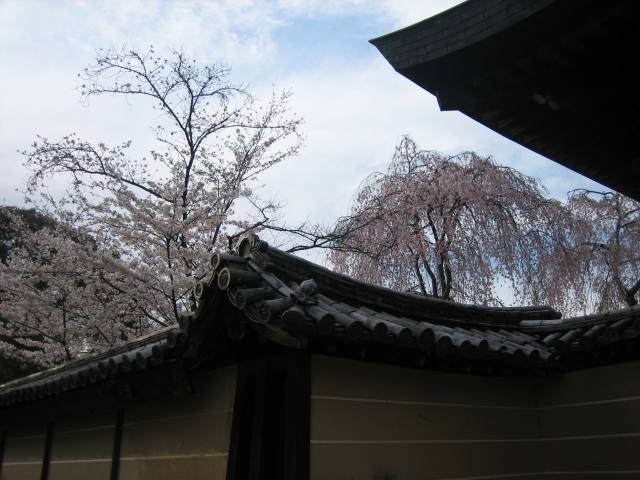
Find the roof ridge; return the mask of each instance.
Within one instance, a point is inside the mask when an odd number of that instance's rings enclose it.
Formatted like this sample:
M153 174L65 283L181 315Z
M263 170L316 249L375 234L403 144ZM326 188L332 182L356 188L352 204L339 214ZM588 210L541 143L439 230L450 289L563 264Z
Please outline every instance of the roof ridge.
M474 324L473 318L481 315L488 318L478 323L490 326L502 326L508 328L517 328L521 320L549 320L561 318L562 314L549 306L527 306L499 307L468 304L405 292L402 292L385 287L373 285L337 272L266 244L262 251L254 254L255 258L263 262L267 270L285 273L289 278L300 279L313 278L325 293L330 292L335 296L345 299L357 298L367 306L384 307L393 312L400 312L405 316L409 310L414 314L422 309L432 318L436 314L442 321L465 324L470 321Z

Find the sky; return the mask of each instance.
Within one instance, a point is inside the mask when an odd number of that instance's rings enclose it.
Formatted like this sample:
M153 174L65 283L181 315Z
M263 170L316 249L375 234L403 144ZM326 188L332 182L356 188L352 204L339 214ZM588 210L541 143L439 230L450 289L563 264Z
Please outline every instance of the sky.
M459 0L294 0L264 1L242 0L177 1L159 0L0 0L0 204L23 205L21 190L28 175L20 151L28 148L38 134L54 140L72 132L91 141L114 144L133 139L135 151L143 152L152 146L154 118L147 103L114 98L96 98L88 105L81 103L77 74L95 59L95 49L125 46L140 50L152 45L159 51L176 47L200 62L224 62L232 67L232 80L246 84L257 97L267 100L273 90L292 90L291 109L304 118L305 144L299 156L278 165L259 178L263 197L276 198L282 206L281 216L290 226L301 222L330 224L348 211L356 188L368 174L385 169L402 134L411 135L421 148L452 154L471 149L540 179L552 195L564 199L570 189L595 186L593 182L530 151L457 112L440 112L435 97L395 72L368 40L427 18L457 4ZM63 185L52 184L52 192L63 192Z

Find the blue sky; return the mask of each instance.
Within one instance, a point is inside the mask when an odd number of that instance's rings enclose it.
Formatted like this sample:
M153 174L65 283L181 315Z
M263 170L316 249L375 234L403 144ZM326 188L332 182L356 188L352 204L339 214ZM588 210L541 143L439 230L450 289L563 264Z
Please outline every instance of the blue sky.
M498 135L457 112L440 112L434 97L394 72L368 40L425 18L457 4L457 0L343 0L283 0L270 2L246 0L205 1L113 0L105 3L92 0L0 0L0 54L3 58L0 79L0 203L22 204L22 196L14 190L21 187L27 174L17 150L27 148L38 134L54 139L72 131L89 140L116 143L133 138L136 151L142 153L153 144L149 126L154 120L147 105L110 98L95 99L88 107L80 103L77 74L92 61L95 49L126 45L135 48L180 48L201 62L224 61L232 66L234 80L247 83L260 98L267 98L273 89L293 89L292 109L305 118L305 146L300 156L278 166L261 177L264 196L277 198L283 206L281 216L291 224L305 221L328 224L347 211L356 186L371 172L384 169L401 135L410 134L421 147L453 153L469 149L494 156L498 161L540 178L553 195L563 198L568 190L593 185L590 181ZM64 185L52 185L53 192L61 192Z

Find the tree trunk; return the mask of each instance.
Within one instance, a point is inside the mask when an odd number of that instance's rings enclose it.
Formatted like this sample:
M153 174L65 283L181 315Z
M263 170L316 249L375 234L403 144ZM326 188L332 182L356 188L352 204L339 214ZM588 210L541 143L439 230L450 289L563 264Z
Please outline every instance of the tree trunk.
M625 301L628 307L632 307L637 305L638 303L637 298L636 300L636 295L640 289L640 278L631 288L626 291L625 297Z

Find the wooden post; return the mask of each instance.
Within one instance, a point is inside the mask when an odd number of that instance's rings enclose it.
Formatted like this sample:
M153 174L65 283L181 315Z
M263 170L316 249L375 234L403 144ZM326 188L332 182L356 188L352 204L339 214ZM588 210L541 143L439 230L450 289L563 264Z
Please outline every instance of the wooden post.
M0 478L4 478L2 476L2 469L4 456L4 452L6 443L7 432L8 431L4 430L0 432Z
M119 471L123 430L124 412L124 408L120 408L117 410L116 417L114 439L112 454L112 458L110 480L118 480L119 476Z
M305 480L309 478L310 428L310 357L308 351L289 351L267 354L240 364L235 399L227 475L227 480L255 480L267 478L277 478L281 480Z
M53 442L54 428L54 422L48 422L47 427L45 441L45 446L43 456L41 475L41 480L47 480L49 475L49 470L51 455L51 451Z

